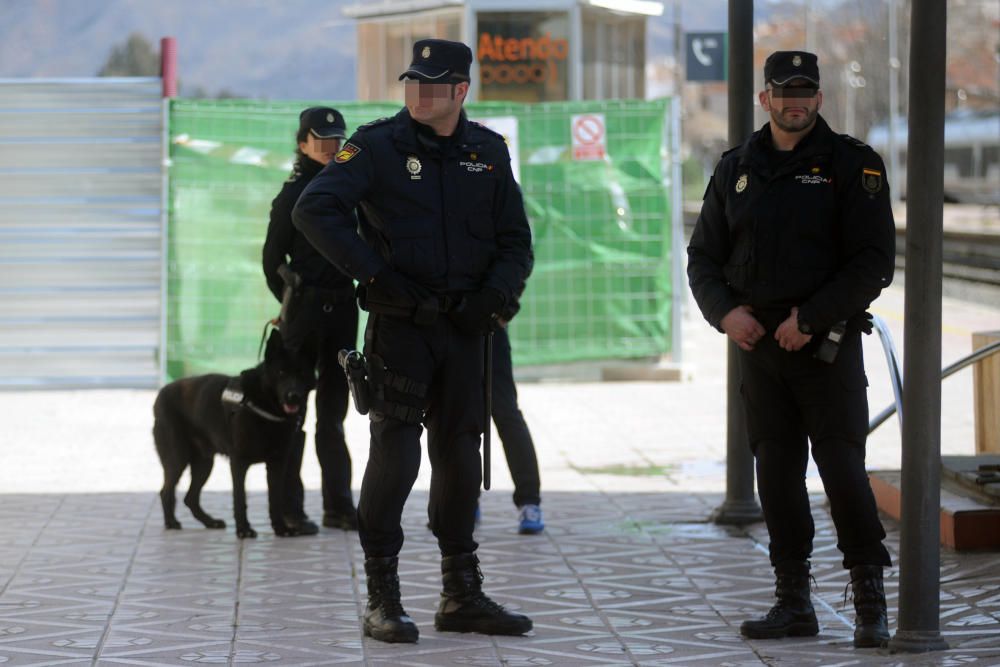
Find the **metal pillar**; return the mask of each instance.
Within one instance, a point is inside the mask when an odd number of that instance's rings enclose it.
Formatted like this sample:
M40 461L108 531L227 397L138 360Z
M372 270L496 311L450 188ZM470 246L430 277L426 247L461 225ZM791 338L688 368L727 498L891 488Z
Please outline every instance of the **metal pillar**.
M675 0L673 10L675 71L674 76L674 93L670 102L671 210L671 252L672 266L671 301L671 358L673 363L679 365L683 363L682 331L682 315L687 283L683 258L684 252L682 165L682 89L685 78L684 63L683 31L681 21L681 4L679 0Z
M888 644L892 651L924 652L949 648L940 633L940 491L941 379L938 367L941 359L944 108L947 4L938 0L913 0L911 26L907 195L907 218L904 335L904 371L902 441L901 517L899 609L897 632Z
M740 382L736 344L729 340L727 344L727 486L725 502L713 513L712 519L715 523L739 525L761 521L762 513L754 492L754 464L747 440L746 423L739 390ZM744 142L753 133L753 0L728 0L728 77L728 140L731 147Z

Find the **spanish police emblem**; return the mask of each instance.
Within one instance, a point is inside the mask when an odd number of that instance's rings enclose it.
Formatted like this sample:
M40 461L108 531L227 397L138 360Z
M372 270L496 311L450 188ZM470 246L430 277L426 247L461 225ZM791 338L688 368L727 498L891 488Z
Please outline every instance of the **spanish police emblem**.
M797 67L801 66L802 62L802 58L798 55L794 55L796 56L793 56L792 61L793 66Z
M333 123L335 119L333 114L329 112L326 116L327 123L328 122Z
M748 174L742 174L738 179L735 188L736 193L742 193L746 189L748 182Z
M353 143L348 142L334 157L334 162L338 164L342 164L347 162L357 155L362 149Z
M425 59L430 57L431 53L431 50L429 46L425 46L422 50L421 55Z
M421 180L420 172L422 171L422 166L419 159L415 156L408 156L406 160L406 168L410 175L411 180Z
M862 186L864 190L872 194L879 192L882 189L883 183L882 173L875 169L863 168L862 177Z

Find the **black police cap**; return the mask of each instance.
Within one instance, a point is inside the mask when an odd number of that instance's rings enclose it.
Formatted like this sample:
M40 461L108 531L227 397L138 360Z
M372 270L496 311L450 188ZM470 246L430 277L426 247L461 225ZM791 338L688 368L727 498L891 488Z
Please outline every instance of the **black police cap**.
M819 87L820 78L817 55L803 51L777 51L768 56L764 66L764 75L765 83L781 86L796 78L806 79Z
M300 130L308 130L314 136L321 139L340 138L346 138L346 123L341 113L335 109L327 107L311 107L302 111L300 115Z
M470 68L473 56L470 48L465 43L438 39L423 39L414 43L412 61L408 69L400 75L399 80L409 77L428 82L449 82L455 80L468 81L470 77Z

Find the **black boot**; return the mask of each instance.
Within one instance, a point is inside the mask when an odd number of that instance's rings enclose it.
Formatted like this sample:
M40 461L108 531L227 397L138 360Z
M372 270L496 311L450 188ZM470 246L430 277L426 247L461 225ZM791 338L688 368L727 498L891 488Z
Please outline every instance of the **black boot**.
M526 616L509 612L484 594L481 587L483 578L477 557L473 552L443 558L441 565L443 580L443 590L438 610L435 616L435 629L439 631L462 632L474 632L489 635L521 635L530 631L533 626L532 621Z
M776 579L776 603L762 619L743 621L740 631L743 636L755 639L770 639L791 636L816 636L819 631L817 619L810 600L809 573L809 562L784 562L775 567Z
M857 648L880 647L890 639L887 624L887 610L884 590L882 565L859 565L851 568L851 583L856 616L853 646Z
M398 574L398 557L386 557L382 558L367 558L365 562L368 602L363 619L363 634L380 641L392 643L414 643L418 641L419 632L416 625L403 609L401 604Z

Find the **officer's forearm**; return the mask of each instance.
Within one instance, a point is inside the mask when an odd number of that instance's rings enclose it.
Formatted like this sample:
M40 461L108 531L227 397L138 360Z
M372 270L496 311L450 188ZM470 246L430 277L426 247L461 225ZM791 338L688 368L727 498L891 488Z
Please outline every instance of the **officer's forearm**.
M860 256L846 266L841 268L834 277L800 306L800 317L816 331L826 331L837 322L848 319L867 309L870 305L891 282L893 268L884 266L884 259ZM883 270L873 270L868 267L881 265Z

